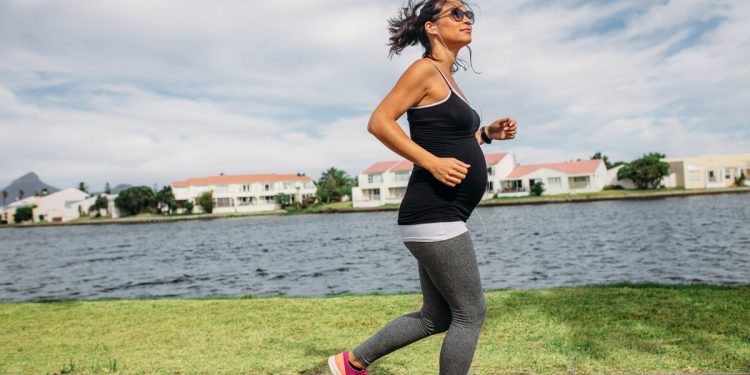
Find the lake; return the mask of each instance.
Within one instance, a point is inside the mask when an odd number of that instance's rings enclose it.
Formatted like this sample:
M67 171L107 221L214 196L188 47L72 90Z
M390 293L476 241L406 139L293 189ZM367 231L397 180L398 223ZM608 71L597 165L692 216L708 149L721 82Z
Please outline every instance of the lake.
M151 224L10 228L0 229L0 301L32 301L50 299L177 297L260 294L317 296L348 293L419 291L417 263L398 237L397 212L387 212L255 217ZM478 259L484 289L530 289L621 282L744 284L750 283L750 194L687 197L642 201L621 201L477 208L468 222Z

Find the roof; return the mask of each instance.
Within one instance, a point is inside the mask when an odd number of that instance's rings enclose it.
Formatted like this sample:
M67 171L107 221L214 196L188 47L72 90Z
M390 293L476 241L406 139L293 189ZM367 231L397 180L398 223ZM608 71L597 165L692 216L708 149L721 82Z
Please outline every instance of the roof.
M181 181L172 181L172 187L183 187L191 185L220 185L231 184L254 183L270 182L309 181L313 180L308 176L299 176L295 174L245 174L243 175L226 175L192 178Z
M380 173L387 172L410 171L413 167L413 163L407 160L401 160L399 161L385 161L377 162L362 172L364 174ZM492 154L485 154L485 160L488 165L495 165L508 155L507 153L494 153Z
M578 175L593 174L603 163L603 161L599 159L587 160L567 162L557 163L535 164L525 165L518 165L507 177L503 178L507 180L510 179L519 178L541 169L549 169L559 171L569 175Z

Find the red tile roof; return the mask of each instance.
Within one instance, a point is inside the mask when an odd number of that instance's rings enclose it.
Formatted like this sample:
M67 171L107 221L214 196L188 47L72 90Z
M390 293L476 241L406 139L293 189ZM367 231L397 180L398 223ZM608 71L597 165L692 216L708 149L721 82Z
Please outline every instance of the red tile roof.
M393 172L402 171L410 171L413 167L413 163L407 160L402 160L400 161L389 161L377 162L362 172L363 174L380 173L389 171ZM496 164L509 154L505 153L494 153L485 155L486 162L488 165L492 165Z
M541 169L550 169L559 171L569 175L576 175L593 174L604 161L597 159L595 160L586 160L569 162L541 164L519 165L506 177L504 179L508 180L509 179L519 178Z
M183 187L191 185L217 185L234 184L249 183L272 182L309 181L313 180L308 176L298 176L294 174L247 174L243 175L226 175L192 178L188 178L187 180L171 182L173 187Z

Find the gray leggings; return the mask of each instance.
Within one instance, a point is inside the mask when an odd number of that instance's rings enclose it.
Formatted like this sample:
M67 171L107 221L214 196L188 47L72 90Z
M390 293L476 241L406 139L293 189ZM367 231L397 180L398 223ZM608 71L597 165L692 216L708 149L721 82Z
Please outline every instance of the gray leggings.
M423 296L423 303L421 310L396 318L352 351L353 356L363 365L368 366L377 359L405 346L431 335L447 331L440 351L440 375L467 375L473 358L481 327L484 321L487 307L482 291L476 258L469 231L458 236L438 242L405 242L406 246L418 262L421 288Z

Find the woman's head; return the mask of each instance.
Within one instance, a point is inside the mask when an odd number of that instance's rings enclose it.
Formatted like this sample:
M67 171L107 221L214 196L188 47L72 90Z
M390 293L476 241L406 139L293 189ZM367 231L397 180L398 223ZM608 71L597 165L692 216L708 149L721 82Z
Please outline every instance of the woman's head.
M463 0L424 0L420 1L408 0L407 4L401 10L399 16L389 20L390 39L389 44L390 48L389 55L399 54L405 47L420 44L424 49L423 57L433 57L434 48L438 45L444 45L448 48L457 50L471 43L474 18L473 12ZM466 70L466 63L456 59L452 70L456 71L460 67Z

